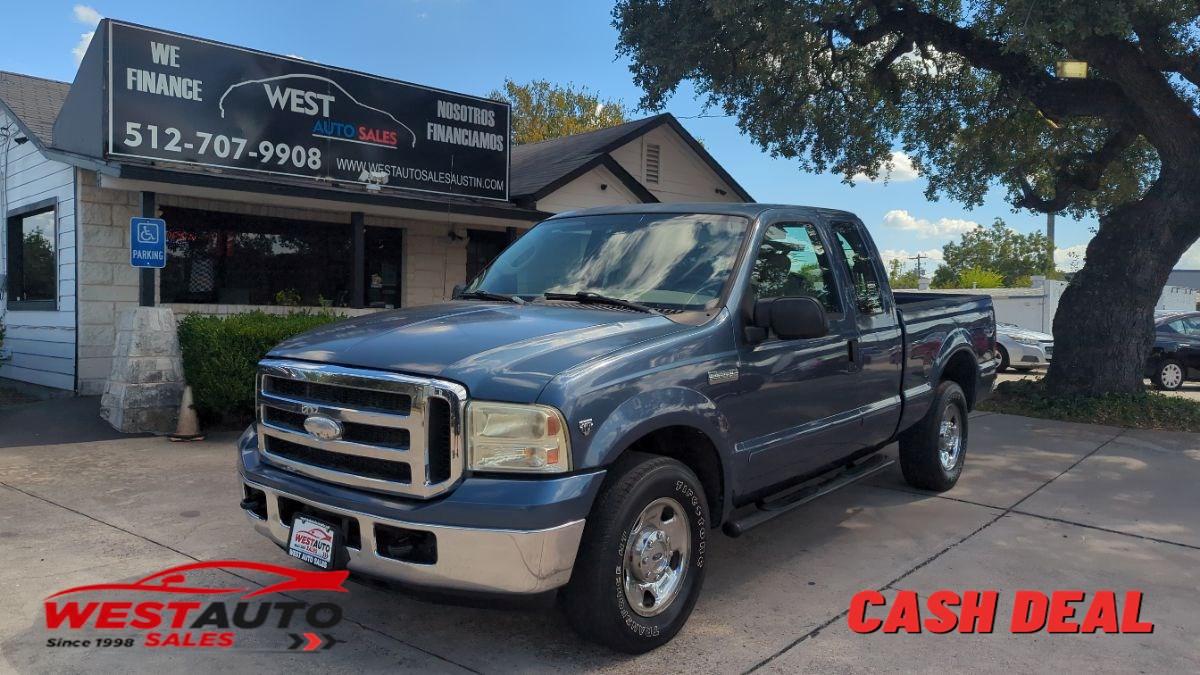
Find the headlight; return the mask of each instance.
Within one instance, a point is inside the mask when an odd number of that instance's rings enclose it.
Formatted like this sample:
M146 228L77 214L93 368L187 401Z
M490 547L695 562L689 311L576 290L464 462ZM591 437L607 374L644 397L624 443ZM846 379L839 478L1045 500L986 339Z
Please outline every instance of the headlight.
M1011 336L1013 340L1021 344L1032 346L1040 346L1041 342L1036 338L1021 336Z
M564 418L558 410L548 406L473 401L468 404L466 419L468 455L471 469L481 471L556 473L570 471L570 451Z

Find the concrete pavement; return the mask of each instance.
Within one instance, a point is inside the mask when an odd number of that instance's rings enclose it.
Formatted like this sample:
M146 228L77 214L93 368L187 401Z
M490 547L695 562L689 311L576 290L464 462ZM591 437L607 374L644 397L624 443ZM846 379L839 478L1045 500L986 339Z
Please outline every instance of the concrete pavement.
M1200 477L1200 437L982 414L974 416L966 472L957 489L938 497L906 487L896 468L783 516L735 541L716 534L704 593L685 631L666 647L638 658L612 654L575 638L549 598L501 606L491 601L434 601L425 596L357 579L347 584L350 593L332 598L344 607L345 619L335 632L345 643L309 654L286 651L283 631L256 632L249 645L262 651L236 650L90 650L48 647L41 601L53 592L79 584L134 580L185 562L234 558L293 566L288 556L252 532L239 508L232 433L187 445L145 438L0 448L0 589L0 668L19 672L152 671L181 668L194 672L236 671L359 672L376 670L446 672L640 671L741 672L1011 672L1015 671L1194 672L1200 670ZM994 634L853 634L845 615L854 592L875 588L892 597L898 590L998 590L1002 598ZM1157 625L1150 635L1010 634L1005 628L1013 591L1020 589L1144 590L1142 618ZM213 571L216 584L266 582L255 575Z

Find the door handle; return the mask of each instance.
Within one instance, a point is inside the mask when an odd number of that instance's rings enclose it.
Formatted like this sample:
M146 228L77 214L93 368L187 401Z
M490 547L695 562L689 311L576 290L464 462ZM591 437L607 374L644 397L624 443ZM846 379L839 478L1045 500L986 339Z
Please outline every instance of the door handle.
M851 339L847 341L847 351L850 367L852 371L857 369L860 356L860 348L858 339Z

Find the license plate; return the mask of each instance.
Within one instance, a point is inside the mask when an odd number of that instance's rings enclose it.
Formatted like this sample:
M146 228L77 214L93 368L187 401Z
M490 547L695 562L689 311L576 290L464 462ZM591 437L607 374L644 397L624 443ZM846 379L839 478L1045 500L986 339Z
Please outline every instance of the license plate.
M289 539L288 550L289 555L328 571L335 567L336 554L341 544L338 529L332 525L302 514L298 514L294 517Z

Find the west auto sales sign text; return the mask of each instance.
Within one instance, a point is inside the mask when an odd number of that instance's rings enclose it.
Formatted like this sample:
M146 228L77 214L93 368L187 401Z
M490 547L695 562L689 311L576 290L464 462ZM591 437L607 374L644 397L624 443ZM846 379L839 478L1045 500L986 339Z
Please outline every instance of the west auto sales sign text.
M108 154L347 182L373 183L440 193L508 199L509 108L506 104L364 75L111 21L109 53L110 101Z

